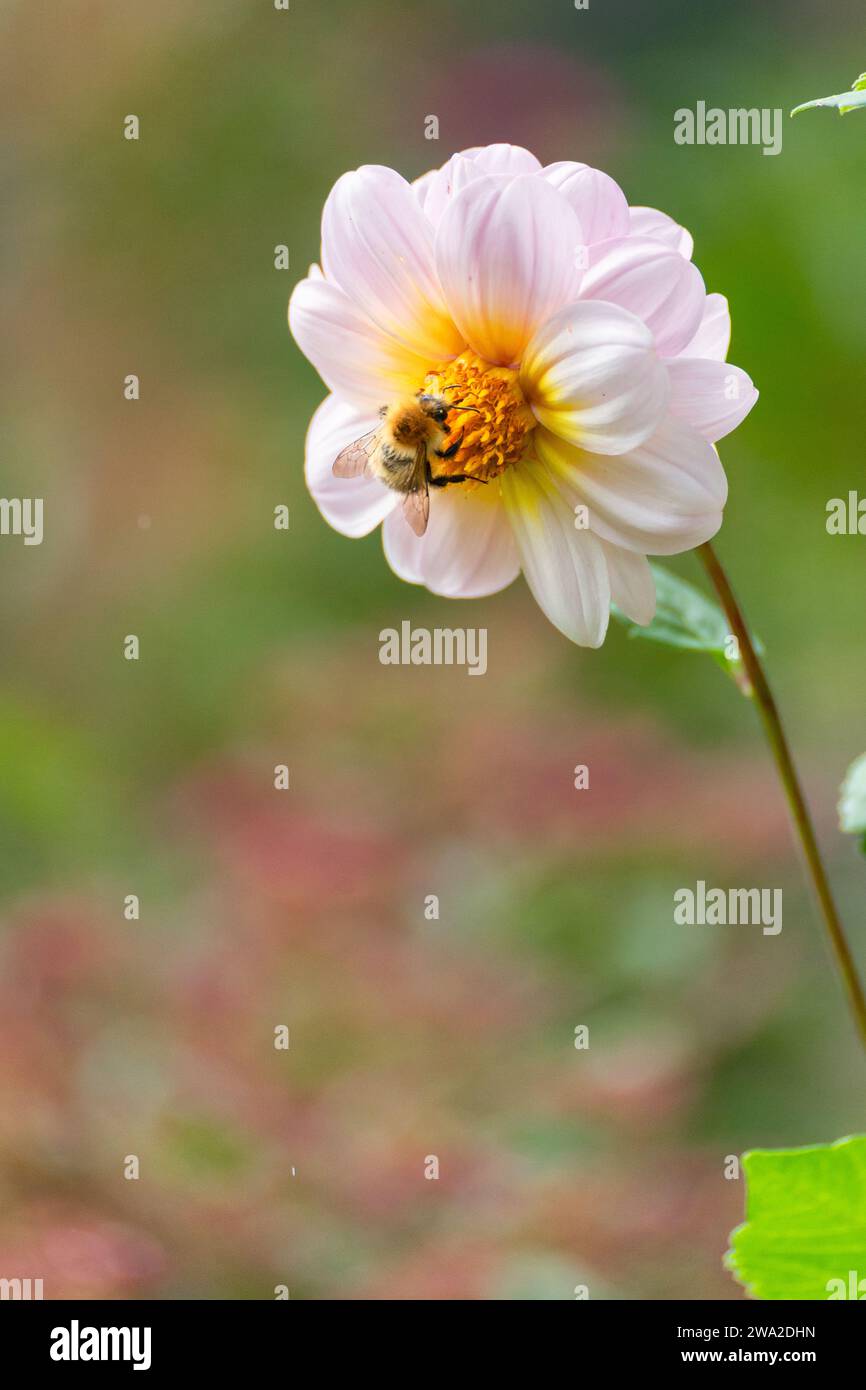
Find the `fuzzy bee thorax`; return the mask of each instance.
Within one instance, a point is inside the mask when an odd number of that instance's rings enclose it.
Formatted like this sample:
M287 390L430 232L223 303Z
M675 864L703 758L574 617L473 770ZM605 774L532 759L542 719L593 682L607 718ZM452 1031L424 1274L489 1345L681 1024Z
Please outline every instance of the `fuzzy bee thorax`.
M409 446L418 444L427 437L430 422L422 410L414 405L401 405L393 407L388 416L388 423L392 435L396 442Z

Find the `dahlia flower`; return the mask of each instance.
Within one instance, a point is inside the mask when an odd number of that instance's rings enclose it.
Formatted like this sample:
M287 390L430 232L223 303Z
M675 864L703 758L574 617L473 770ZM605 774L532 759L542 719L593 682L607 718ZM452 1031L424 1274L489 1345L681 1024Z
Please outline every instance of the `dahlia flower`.
M656 606L648 555L676 554L706 542L720 527L728 485L714 443L741 422L758 396L747 373L725 362L731 326L725 297L708 293L692 259L692 236L667 215L649 207L631 207L613 178L581 163L542 165L528 150L506 144L465 150L411 184L390 168L367 165L338 179L323 208L321 261L294 290L289 307L290 331L331 392L315 413L306 440L306 481L323 516L339 532L357 538L381 524L385 554L396 575L446 597L481 597L503 589L522 571L536 600L555 627L578 644L597 648L604 640L612 602L637 624L649 624ZM334 477L333 464L343 448L378 427L380 409L394 399L424 392L469 406L449 423L449 454L441 469L466 480L431 490L429 525L421 537L407 523L396 492L371 476Z

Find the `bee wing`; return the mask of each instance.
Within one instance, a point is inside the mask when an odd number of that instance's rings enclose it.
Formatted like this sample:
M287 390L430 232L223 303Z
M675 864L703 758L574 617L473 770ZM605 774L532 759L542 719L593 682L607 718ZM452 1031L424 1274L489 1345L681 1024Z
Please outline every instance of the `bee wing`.
M350 478L359 476L365 473L370 477L370 471L368 465L370 456L375 449L380 431L378 427L343 448L334 462L332 471L335 477Z
M428 526L430 503L427 476L427 453L426 444L421 446L416 457L415 488L406 494L403 504L403 515L413 531L419 537L424 535Z

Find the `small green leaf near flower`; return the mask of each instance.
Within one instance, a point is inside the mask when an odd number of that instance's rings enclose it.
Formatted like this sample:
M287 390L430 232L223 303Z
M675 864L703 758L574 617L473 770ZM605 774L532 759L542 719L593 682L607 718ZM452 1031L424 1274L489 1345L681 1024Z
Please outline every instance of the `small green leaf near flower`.
M768 1300L823 1300L859 1297L858 1286L861 1279L866 1298L866 1136L855 1136L830 1144L783 1150L756 1150L742 1156L747 1188L746 1222L732 1232L724 1264L753 1297Z
M629 636L657 642L676 647L724 655L725 645L730 633L723 611L697 588L659 565L651 564L657 598L656 614L649 626L641 626L632 622L614 606L613 611L615 617L627 626Z
M866 72L857 78L849 91L802 103L793 109L790 114L794 116L800 112L810 108L829 107L838 109L840 114L845 114L860 107L866 106Z
M838 808L840 828L843 832L861 836L861 847L866 854L866 754L862 754L851 764L842 783Z
M732 636L728 622L721 608L696 587L659 565L651 564L657 599L656 613L650 625L641 626L628 619L614 604L611 615L626 626L629 638L641 639L676 648L708 653L729 674L742 684L743 676L739 655L732 655ZM760 643L753 637L756 650L762 650Z

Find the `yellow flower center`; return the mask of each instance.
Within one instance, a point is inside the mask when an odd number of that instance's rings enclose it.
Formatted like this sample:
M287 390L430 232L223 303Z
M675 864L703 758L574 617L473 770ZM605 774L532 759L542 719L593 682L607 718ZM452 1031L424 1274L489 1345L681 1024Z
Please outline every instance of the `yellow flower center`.
M460 474L485 482L496 477L524 456L527 436L537 423L519 386L517 373L510 368L491 365L468 351L444 366L439 366L425 377L423 388L425 392L442 397L451 407L448 420L448 434L440 449L444 452L457 443L457 449L451 457L438 460L434 471L437 475Z

